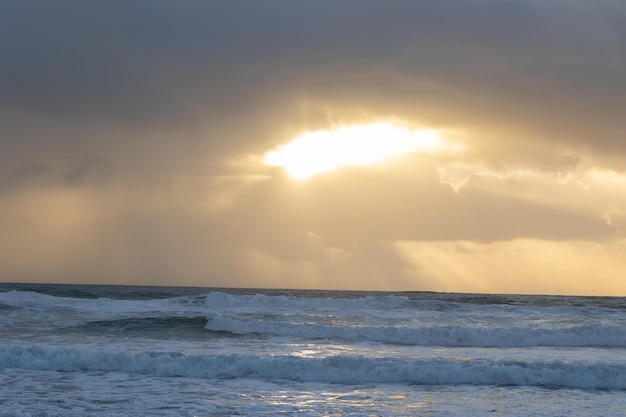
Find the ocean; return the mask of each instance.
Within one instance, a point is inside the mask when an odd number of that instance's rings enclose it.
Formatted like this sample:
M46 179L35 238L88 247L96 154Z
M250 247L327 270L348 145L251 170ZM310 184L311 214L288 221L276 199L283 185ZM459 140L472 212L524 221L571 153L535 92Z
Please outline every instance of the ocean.
M366 292L21 284L0 284L0 416L428 416L623 416L626 411L626 298L491 295L418 292Z

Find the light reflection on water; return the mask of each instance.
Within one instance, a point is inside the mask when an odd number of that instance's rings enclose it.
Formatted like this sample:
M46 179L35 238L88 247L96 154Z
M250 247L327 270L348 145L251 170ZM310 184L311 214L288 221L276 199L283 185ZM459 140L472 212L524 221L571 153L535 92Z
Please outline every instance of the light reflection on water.
M0 378L4 381L0 396L3 412L18 416L28 415L28 409L20 408L19 404L32 404L32 395L41 395L37 408L41 416L61 415L65 416L112 415L123 407L125 415L193 416L219 415L290 416L356 416L371 415L475 417L488 415L545 417L556 415L574 415L578 417L621 416L626 408L626 395L622 392L605 392L561 389L555 390L536 387L458 386L431 386L396 384L348 385L320 383L302 383L291 381L266 381L247 379L225 380L220 381L190 378L168 378L120 373L75 373L41 372L6 369L0 371Z

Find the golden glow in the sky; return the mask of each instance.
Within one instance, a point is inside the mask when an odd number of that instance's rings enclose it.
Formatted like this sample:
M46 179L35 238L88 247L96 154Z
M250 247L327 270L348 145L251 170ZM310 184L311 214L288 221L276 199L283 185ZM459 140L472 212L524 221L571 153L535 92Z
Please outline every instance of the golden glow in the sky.
M405 154L424 152L436 152L444 149L446 145L437 131L425 129L413 130L388 123L379 123L367 125L346 126L333 130L324 130L307 132L289 142L265 154L265 163L272 166L282 166L289 175L297 179L305 179L320 173L330 171L345 166L369 165L383 162Z

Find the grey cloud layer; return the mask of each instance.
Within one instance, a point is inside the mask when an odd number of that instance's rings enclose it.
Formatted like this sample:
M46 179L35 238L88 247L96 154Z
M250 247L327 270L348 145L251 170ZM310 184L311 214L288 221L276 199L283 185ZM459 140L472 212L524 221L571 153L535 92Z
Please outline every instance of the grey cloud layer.
M626 95L626 7L621 2L533 1L446 1L248 2L91 2L3 2L0 43L3 54L0 70L1 105L77 123L116 125L138 124L144 128L176 125L181 128L244 118L268 105L289 106L299 98L371 108L426 119L442 119L440 107L447 109L445 124L465 123L510 125L566 141L575 141L623 150L621 111ZM587 138L589 124L598 132L593 139Z

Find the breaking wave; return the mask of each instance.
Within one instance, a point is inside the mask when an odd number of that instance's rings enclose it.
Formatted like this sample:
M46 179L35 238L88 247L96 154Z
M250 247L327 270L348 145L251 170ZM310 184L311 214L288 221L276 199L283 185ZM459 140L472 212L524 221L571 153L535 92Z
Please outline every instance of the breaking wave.
M264 335L314 339L337 339L349 341L370 341L382 343L413 345L458 347L521 347L544 346L569 347L626 347L626 327L622 326L597 323L561 328L527 328L523 327L505 328L486 328L448 325L444 326L412 327L388 326L352 326L305 323L274 322L225 314L213 313L207 317L206 329L210 331L230 333L240 335Z
M553 361L498 360L422 359L378 358L340 355L323 358L304 358L296 356L210 355L186 355L174 352L142 352L96 351L76 349L56 349L37 346L15 347L0 347L0 367L44 371L81 372L124 372L166 377L181 377L219 379L229 379L242 378L304 382L320 382L344 384L385 383L444 385L499 385L618 390L626 389L626 364Z

